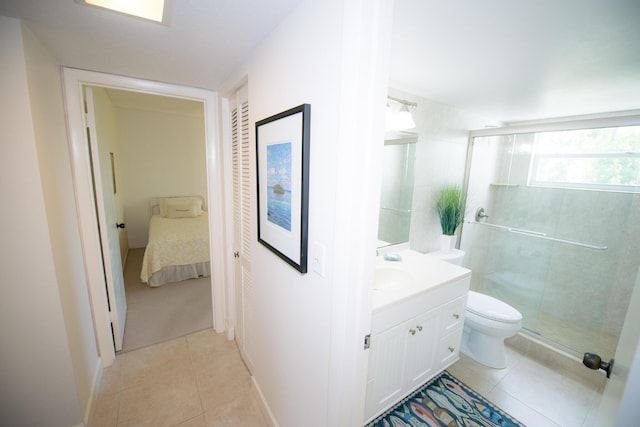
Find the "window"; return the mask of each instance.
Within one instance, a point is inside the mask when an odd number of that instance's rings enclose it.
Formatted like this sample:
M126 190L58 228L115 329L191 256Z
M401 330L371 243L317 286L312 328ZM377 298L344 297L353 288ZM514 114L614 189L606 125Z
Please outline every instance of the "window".
M640 126L627 126L606 128L536 133L529 177L529 185L560 188L574 188L613 191L640 192Z

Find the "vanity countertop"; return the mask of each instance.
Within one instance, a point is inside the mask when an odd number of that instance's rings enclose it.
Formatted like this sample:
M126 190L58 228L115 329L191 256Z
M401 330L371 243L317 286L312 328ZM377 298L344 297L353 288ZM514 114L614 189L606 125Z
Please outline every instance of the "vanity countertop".
M471 270L454 264L443 261L435 256L411 250L404 250L396 253L403 259L399 261L387 261L382 254L376 258L376 275L383 274L393 275L398 272L398 283L373 290L373 309L374 313L379 310L411 298L422 293L471 276Z

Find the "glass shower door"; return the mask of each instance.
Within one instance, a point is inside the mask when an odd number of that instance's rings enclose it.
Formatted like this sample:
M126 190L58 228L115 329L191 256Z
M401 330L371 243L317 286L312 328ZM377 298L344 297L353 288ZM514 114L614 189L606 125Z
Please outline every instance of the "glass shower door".
M471 288L508 302L523 314L523 328L558 346L575 353L594 351L606 356L614 353L640 262L640 200L638 190L640 161L640 127L614 129L517 134L475 138L472 145L467 187L465 222L462 229L461 248L467 252L466 264L473 272ZM486 217L476 214L481 207ZM626 142L610 143L622 139Z

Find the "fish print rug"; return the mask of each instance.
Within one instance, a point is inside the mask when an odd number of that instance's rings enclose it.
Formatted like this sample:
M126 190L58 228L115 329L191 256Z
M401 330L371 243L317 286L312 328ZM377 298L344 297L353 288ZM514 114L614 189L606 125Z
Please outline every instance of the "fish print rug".
M523 427L525 426L453 377L445 371L402 401L396 406L371 422L366 427L495 427Z

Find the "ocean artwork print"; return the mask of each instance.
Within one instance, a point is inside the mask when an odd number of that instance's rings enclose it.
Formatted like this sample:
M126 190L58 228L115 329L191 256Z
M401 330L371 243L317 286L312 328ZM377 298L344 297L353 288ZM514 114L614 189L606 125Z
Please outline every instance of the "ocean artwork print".
M291 231L291 166L292 142L287 142L283 143L271 144L266 147L267 181L267 220L272 223L288 231Z

